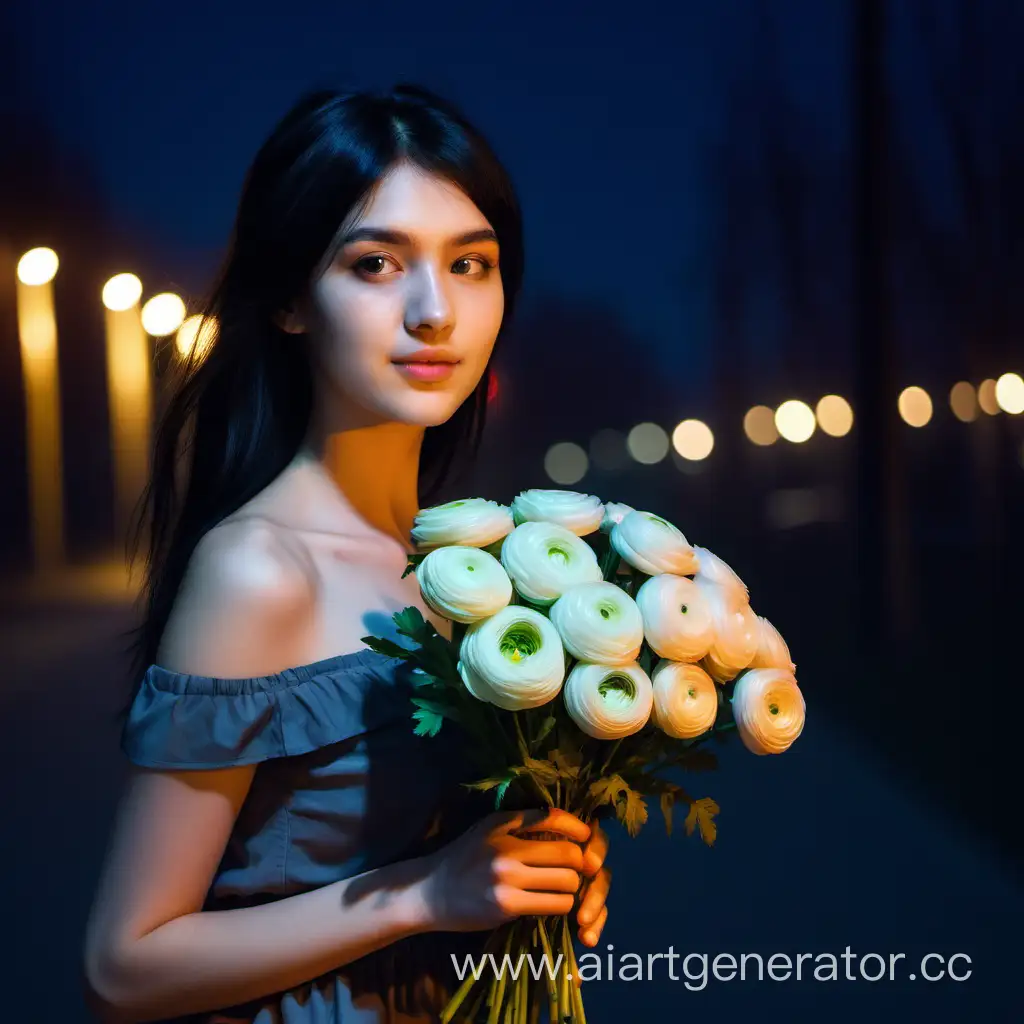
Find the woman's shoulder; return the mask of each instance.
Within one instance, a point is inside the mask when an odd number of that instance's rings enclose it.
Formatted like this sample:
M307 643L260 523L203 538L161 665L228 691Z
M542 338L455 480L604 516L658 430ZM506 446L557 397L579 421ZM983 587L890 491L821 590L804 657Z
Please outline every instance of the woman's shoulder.
M313 623L317 590L315 569L288 531L260 516L242 516L225 520L204 534L192 553L162 637L156 661L163 667L186 673L233 677L261 675L300 661L305 637Z

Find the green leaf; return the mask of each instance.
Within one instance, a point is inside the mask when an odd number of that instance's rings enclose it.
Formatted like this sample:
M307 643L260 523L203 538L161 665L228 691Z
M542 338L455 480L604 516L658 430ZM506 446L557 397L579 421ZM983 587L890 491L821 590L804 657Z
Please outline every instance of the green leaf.
M419 609L414 606L408 606L393 616L393 620L401 634L421 643L428 638L431 633L436 633L432 625L423 616Z
M621 797L624 796L629 787L628 783L617 774L595 780L588 789L588 794L596 806L607 804L616 805Z
M661 810L665 821L667 834L671 836L673 825L673 811L676 803L682 803L692 806L694 801L682 787L671 781L655 777L651 777L644 780L644 787L650 793L658 793Z
M514 766L497 775L470 783L462 784L466 788L484 792L494 789L496 794L495 807L499 809L509 787L524 770L521 766Z
M410 573L414 572L426 557L426 553L416 553L408 555L408 564L401 578L405 579Z
M650 676L653 668L654 656L653 652L645 641L642 646L638 659L638 664L645 674Z
M559 778L573 780L578 778L581 768L581 756L579 751L571 750L564 752L560 749L555 749L549 753L548 758L557 767Z
M455 721L459 721L460 717L457 710L435 700L430 700L419 697L410 698L417 709L413 714L413 718L419 723L414 731L416 735L435 736L440 730L445 718Z
M556 724L556 717L550 714L543 722L537 734L531 741L529 745L531 750L536 750L547 737Z
M416 652L407 648L402 647L392 641L385 638L370 636L361 638L362 642L375 651L387 657L410 659Z
M529 772L540 782L545 785L554 783L559 777L559 772L557 767L550 761L528 757L524 759L523 768Z
M660 806L665 822L667 835L671 837L673 825L674 794L670 792L663 792L660 796Z
M600 567L604 581L613 581L618 571L621 561L621 557L615 549L609 544L608 548L601 560Z
M631 788L627 788L624 802L617 805L620 809L619 819L625 826L630 836L635 837L646 822L648 817L647 805L642 795Z
M686 819L685 824L687 835L692 835L695 827L699 828L700 834L705 843L710 846L714 844L717 834L717 826L713 819L721 810L713 799L704 797L691 802L689 813Z

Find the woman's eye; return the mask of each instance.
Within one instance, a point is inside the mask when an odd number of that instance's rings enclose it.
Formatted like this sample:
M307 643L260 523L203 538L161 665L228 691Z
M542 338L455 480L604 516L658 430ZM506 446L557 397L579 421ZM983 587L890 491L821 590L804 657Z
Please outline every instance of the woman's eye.
M453 264L453 271L460 276L483 276L493 267L490 263L482 258L478 257L462 257ZM474 263L477 268L474 274L473 270Z
M360 272L368 276L378 277L385 276L390 276L386 271L389 266L395 267L395 264L386 257L378 255L371 255L358 260L355 266Z

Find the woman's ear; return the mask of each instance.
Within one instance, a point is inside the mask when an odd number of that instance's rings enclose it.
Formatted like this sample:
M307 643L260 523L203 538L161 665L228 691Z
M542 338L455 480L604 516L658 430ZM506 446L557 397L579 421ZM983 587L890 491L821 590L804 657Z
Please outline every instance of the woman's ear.
M276 313L274 319L277 326L287 333L296 335L306 333L306 328L304 320L298 311L294 306L290 306Z

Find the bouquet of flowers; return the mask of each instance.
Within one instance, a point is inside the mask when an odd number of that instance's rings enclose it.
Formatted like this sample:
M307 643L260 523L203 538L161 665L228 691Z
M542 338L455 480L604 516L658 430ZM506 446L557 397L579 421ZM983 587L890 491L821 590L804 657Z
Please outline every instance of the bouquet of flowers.
M561 807L588 823L611 814L635 837L648 818L648 800L656 798L670 834L676 806L686 808L685 829L713 845L719 808L711 797L694 798L671 774L712 769L717 762L705 743L735 734L754 755L781 754L799 737L806 708L786 642L772 624L752 610L747 587L729 565L706 548L691 545L679 528L657 515L569 490L526 490L508 506L477 497L424 509L417 515L407 573L414 571L426 606L453 624L449 640L411 606L393 617L399 633L413 642L408 648L381 637L363 638L371 649L415 663L415 731L433 737L447 720L460 723L474 745L481 775L465 785L494 794L495 808ZM552 964L560 953L568 974L468 976L445 1008L442 1021L534 1022L545 1004L552 1022L586 1022L579 986L567 978L577 973L570 916L519 918L490 934L485 949L514 958L528 954Z

